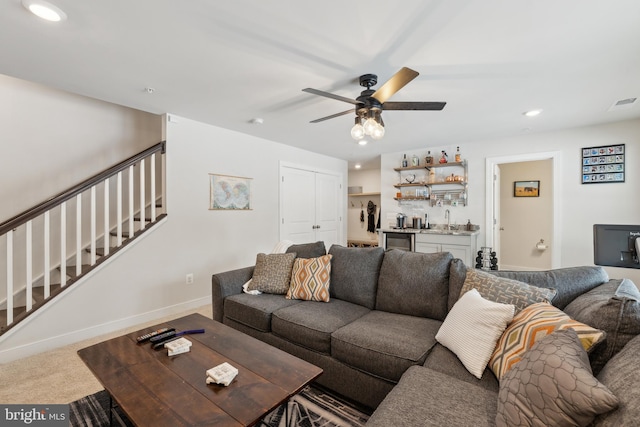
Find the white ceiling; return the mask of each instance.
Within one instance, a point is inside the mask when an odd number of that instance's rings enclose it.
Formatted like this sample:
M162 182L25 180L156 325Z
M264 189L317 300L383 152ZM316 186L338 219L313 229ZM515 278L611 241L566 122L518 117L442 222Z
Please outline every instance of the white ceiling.
M607 111L617 100L640 96L640 0L372 0L276 1L242 0L48 0L66 12L68 19L60 23L46 22L28 13L18 0L0 0L0 73L157 114L166 112L332 156L367 165L384 153L436 146L449 146L481 140L640 117L640 101L630 109ZM354 116L348 115L312 125L308 121L352 108L350 104L301 92L307 86L355 99L363 88L358 85L359 74L378 74L378 87L403 66L416 70L421 74L389 100L396 101L447 101L444 111L386 111L383 115L386 126L385 139L360 147L349 136ZM539 107L545 112L536 118L523 117L522 112ZM264 119L262 126L248 123L256 116ZM156 89L152 95L144 91L146 86Z

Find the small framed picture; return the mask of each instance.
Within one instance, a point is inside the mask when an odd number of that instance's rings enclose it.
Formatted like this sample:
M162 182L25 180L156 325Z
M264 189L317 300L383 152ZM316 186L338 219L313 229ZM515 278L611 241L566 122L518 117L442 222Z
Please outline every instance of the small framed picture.
M539 179L534 181L514 181L514 197L539 197L540 193L540 183Z

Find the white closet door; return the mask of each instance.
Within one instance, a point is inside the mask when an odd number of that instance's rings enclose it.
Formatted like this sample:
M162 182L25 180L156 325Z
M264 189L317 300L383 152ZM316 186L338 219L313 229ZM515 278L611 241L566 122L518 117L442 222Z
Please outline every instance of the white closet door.
M280 240L290 240L296 243L306 243L315 241L315 174L309 171L285 167L281 167L281 209Z
M306 243L318 241L324 241L327 251L333 243L340 243L340 203L341 191L340 187L341 179L338 175L334 175L283 166L281 170L281 191L280 240L292 240L295 243Z
M338 232L340 223L339 218L338 203L340 195L340 182L338 176L320 173L316 173L316 193L316 241L320 240L324 241L327 251L334 244L339 243Z

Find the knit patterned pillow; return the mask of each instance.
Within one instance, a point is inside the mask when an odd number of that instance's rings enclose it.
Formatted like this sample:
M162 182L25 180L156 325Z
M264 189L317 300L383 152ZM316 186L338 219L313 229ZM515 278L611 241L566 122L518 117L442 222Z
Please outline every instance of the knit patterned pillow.
M460 293L460 297L472 289L477 289L482 297L495 302L514 305L517 313L531 304L541 302L551 302L556 294L556 290L552 289L536 287L520 281L495 276L489 273L475 269L467 269L466 278Z
M574 329L577 334L583 347L587 352L603 339L606 334L602 331L591 327L583 323L573 320L559 309L547 303L536 303L524 309L515 316L498 341L489 362L489 366L499 380L512 368L535 343L556 330Z
M579 338L572 329L555 331L537 342L523 357L522 361L504 376L500 384L495 422L497 427L524 426L528 425L541 426L586 426L591 424L595 416L608 412L618 407L620 401L608 388L592 375L588 357L581 345Z
M256 259L256 263L251 281L248 287L248 291L257 290L265 293L278 294L286 294L289 288L291 278L292 268L296 255L295 253L275 254L269 254L259 253Z
M290 286L286 296L287 299L295 299L313 301L329 302L330 297L329 290L331 271L331 263L332 255L328 254L317 258L296 258L293 266Z

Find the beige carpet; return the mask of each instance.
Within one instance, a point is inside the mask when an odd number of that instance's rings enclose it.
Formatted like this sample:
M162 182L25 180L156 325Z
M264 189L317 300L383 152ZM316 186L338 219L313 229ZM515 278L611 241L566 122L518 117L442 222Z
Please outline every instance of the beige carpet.
M5 364L0 366L0 404L65 404L104 389L76 354L78 350L96 343L153 325L174 318L196 312L212 319L211 305L206 305L201 308L163 318L57 349Z

